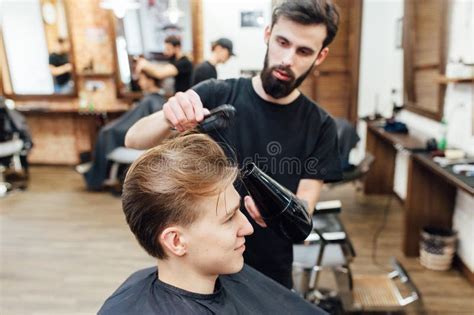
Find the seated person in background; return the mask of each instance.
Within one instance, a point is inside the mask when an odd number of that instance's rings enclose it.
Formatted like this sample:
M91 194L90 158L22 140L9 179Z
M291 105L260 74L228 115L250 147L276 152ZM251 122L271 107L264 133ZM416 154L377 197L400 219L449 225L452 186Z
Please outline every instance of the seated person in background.
M66 94L71 92L73 84L71 80L71 76L72 66L69 62L69 58L68 54L70 49L70 46L67 39L62 38L58 38L57 42L57 46L54 52L49 55L49 66L54 82L54 92L61 94Z
M244 265L245 237L253 233L252 225L240 210L241 198L232 184L238 175L238 169L228 161L221 147L206 134L185 133L148 151L135 161L128 171L123 188L122 203L127 222L142 247L152 256L157 258L157 266L141 270L130 276L107 300L99 311L100 315L149 314L321 314L325 313L274 281L248 266Z
M168 36L165 40L165 44L164 55L169 58L169 63L164 65L156 64L148 61L144 58L140 58L137 62L136 71L138 73L144 69L152 76L158 79L162 80L170 77L174 77L174 88L175 92L180 92L185 91L191 87L191 77L193 69L192 63L182 51L181 46L181 40L176 36Z
M108 176L108 166L107 155L116 148L124 145L125 134L132 125L138 120L162 109L165 99L159 94L160 90L160 80L153 77L146 71L142 70L139 75L138 83L141 89L144 93L144 96L135 107L127 112L116 120L106 125L100 131L95 146L95 150L93 154L93 162L85 165L83 164L76 168L80 173L83 173L88 190L100 190Z
M232 41L226 38L221 38L216 41L212 43L212 53L210 58L202 63L196 66L193 72L191 87L201 82L211 78L217 79L217 74L216 65L221 63L225 63L234 55L233 50L233 45Z

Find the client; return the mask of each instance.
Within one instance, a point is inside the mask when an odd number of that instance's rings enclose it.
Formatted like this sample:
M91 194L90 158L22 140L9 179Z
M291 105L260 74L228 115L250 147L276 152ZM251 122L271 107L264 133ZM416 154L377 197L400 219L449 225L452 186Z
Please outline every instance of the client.
M157 266L139 271L130 276L105 303L99 311L100 315L148 314L324 314L324 312L287 289L244 263L245 237L253 233L252 225L240 210L241 199L233 184L238 175L238 169L228 161L222 149L207 134L185 133L146 152L130 167L124 183L122 204L126 220L141 246L152 256L157 258Z

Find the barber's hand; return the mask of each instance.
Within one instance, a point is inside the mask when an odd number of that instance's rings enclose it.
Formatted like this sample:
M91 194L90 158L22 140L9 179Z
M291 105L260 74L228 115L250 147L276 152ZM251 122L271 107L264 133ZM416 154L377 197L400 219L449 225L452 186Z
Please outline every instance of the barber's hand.
M136 63L134 72L136 75L140 74L143 69L148 65L148 61L144 58L142 57L138 57L140 58L136 59Z
M165 103L163 107L163 111L166 119L170 127L182 132L193 128L204 119L205 116L210 114L209 110L203 107L203 105L199 96L196 92L190 89L185 92L178 92Z
M244 199L245 208L246 208L250 215L256 223L262 227L267 227L267 226L260 213L251 196L245 196Z

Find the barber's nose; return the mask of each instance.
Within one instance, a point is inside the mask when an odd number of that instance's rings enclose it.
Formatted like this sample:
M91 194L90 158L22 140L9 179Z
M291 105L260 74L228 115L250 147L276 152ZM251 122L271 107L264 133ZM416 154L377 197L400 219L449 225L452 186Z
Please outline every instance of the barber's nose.
M295 53L292 49L288 49L285 53L282 60L282 65L285 66L293 66L294 61Z

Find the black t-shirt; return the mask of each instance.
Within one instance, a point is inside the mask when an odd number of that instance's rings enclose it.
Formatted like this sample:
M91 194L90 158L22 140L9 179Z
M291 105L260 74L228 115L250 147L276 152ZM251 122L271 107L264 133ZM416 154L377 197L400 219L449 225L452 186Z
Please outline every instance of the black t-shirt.
M193 72L192 81L191 87L199 83L208 79L215 79L217 78L217 74L216 67L209 62L207 61L206 61L196 66Z
M187 291L162 282L157 278L157 267L152 267L138 271L128 278L106 301L97 314L102 315L144 315L167 314L173 315L206 314L223 314L227 315L240 314L317 314L326 314L325 312L268 278L248 266L244 266L243 270L238 273L231 275L220 276L217 281L214 294L200 294Z
M56 67L61 66L68 63L69 62L68 55L67 53L61 54L53 53L49 55L49 64L54 66ZM55 82L59 85L63 85L69 81L71 77L71 76L70 72L67 72L60 75L54 77Z
M175 88L175 92L182 92L188 90L191 86L191 77L193 68L191 63L189 59L185 56L184 56L179 59L170 61L177 68L178 74L174 78L175 82L174 84Z
M341 164L339 157L336 126L333 118L317 105L302 94L290 104L280 105L268 102L259 97L253 88L251 79L208 80L192 88L200 95L204 107L211 109L223 104L231 104L236 108L237 114L231 127L212 135L218 143L222 136L235 152L240 166L251 160L271 177L296 194L300 179L315 179L327 182L336 181L342 179ZM247 249L244 253L245 262L271 278L288 287L292 288L291 268L293 257L292 243L288 240L279 237L270 229L261 227L252 220L242 204L241 211L248 216L254 228L254 233L246 238ZM242 185L237 185L237 189L242 197L248 194Z

